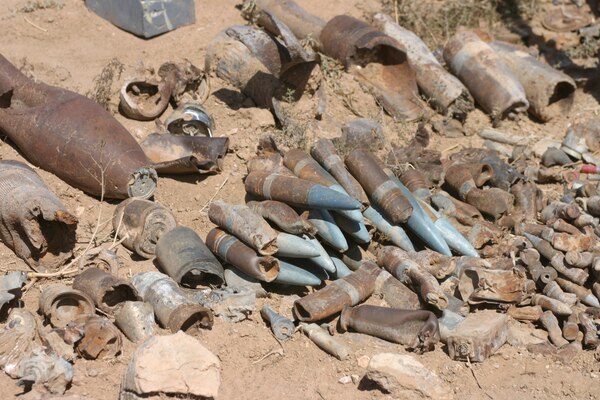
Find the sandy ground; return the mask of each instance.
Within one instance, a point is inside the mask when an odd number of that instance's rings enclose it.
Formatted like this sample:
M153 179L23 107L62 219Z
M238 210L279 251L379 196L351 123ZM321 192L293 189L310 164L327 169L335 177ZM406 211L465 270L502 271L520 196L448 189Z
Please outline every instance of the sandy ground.
M187 59L202 67L207 44L219 31L232 24L245 24L234 1L203 0L196 3L196 23L150 40L142 40L120 30L88 11L81 0L65 0L62 8L40 9L27 14L19 11L27 2L23 0L3 0L0 5L0 53L37 79L84 94L94 87L94 79L114 57L124 64L124 73L114 84L111 108L116 111L118 85L141 64L158 68L163 62ZM388 398L380 392L361 390L353 383L344 385L337 382L344 375L362 376L365 371L364 359L382 351L404 353L403 347L358 334L343 334L354 351L348 360L341 362L325 354L299 333L289 342L278 344L256 312L249 320L235 324L217 320L212 330L201 332L198 338L220 358L222 367L222 383L218 399L355 399ZM544 399L574 398L579 399L600 399L600 367L592 352L583 352L568 365L506 345L484 363L473 365L473 372L463 363L451 361L441 344L435 351L416 357L448 383L456 398L487 399L523 398ZM216 79L212 88L213 93L204 105L214 118L217 126L216 135L229 135L234 153L226 156L224 173L208 177L160 178L155 199L170 208L180 222L192 227L203 236L212 228L205 211L201 211L220 187L217 197L233 203L244 202L242 178L245 173L244 160L252 155L266 119L268 125L270 114L254 108L239 108L244 98ZM120 381L135 345L127 341L122 356L112 361L78 360L75 365L76 375L69 394L78 394L90 399L114 399L118 397ZM36 169L67 207L81 217L77 235L82 246L87 243L98 220L103 224L97 238L110 238L113 204L99 201L66 184L47 172ZM562 136L569 124L576 120L597 115L598 103L588 94L578 91L575 106L570 114L546 124L538 124L526 118L520 122L503 124L504 131L535 138ZM372 0L345 1L337 0L324 1L298 0L300 5L325 19L344 13L360 17L380 10L380 3ZM415 130L415 124L395 124L386 116L380 116L388 140L399 143ZM123 261L122 276L156 268L151 261L141 261L122 248L118 249ZM154 131L154 123L130 121L116 113L117 117L139 140ZM446 139L435 136L432 146L442 149L480 144L480 140L469 136L459 139ZM0 244L0 267L7 270L27 269L26 265L8 249ZM466 130L469 135L490 125L489 119L478 110L469 116ZM0 373L0 398L16 398L21 391L10 378ZM25 307L36 312L39 292L49 282L39 282L24 297ZM357 117L344 107L333 107L328 116L340 123ZM0 142L0 158L24 160L16 149L9 144ZM291 304L280 294L274 293L266 301L277 308Z

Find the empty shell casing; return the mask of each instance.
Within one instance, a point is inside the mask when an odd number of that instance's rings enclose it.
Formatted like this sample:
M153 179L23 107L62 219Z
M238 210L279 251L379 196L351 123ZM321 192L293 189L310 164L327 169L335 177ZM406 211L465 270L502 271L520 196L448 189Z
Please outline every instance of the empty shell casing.
M557 319L551 311L545 311L540 319L540 321L546 330L548 331L549 337L553 344L559 348L568 344L569 342L563 338L561 330Z
M64 327L81 315L94 314L95 310L94 302L88 295L81 291L70 288L60 283L55 283L43 289L40 295L39 304L39 312L47 318L53 327L60 328Z
M177 282L189 286L194 286L211 283L221 284L224 280L223 273L223 267L195 231L187 227L179 226L164 234L158 242L156 249L157 260L164 272L174 279Z
M157 203L147 200L135 198L131 198L122 202L117 206L113 215L113 228L125 247L135 252L139 255L145 258L153 258L155 254L156 245L161 236L165 233L176 227L177 223L172 213L165 207Z
M235 237L218 228L214 228L208 234L206 238L206 244L210 250L216 254L223 260L248 275L261 281L270 282L276 278L280 270L278 262L274 257L268 256L259 256L254 249L251 248Z
M374 290L376 278L381 270L376 264L366 261L360 268L347 277L334 281L325 287L302 298L294 302L294 316L301 321L318 321L340 312L344 306L355 305L364 300L371 295Z
M152 306L148 303L144 302L132 302L128 301L121 304L115 311L115 324L118 326L128 339L135 343L143 340L155 334L156 327L154 314Z
M73 288L81 291L87 294L94 302L97 307L106 313L112 314L115 306L124 301L134 301L139 300L139 295L137 291L128 281L113 275L97 268L88 268L77 276L73 283Z

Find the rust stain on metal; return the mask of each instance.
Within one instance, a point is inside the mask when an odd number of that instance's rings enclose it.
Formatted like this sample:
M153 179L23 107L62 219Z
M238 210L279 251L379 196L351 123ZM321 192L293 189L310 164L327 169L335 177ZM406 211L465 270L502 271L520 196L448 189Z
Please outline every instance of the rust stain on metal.
M316 228L307 221L301 218L292 207L282 202L271 200L266 200L262 201L251 201L246 204L250 209L264 218L276 224L279 228L288 233L293 234L310 234L314 236L317 232Z
M92 298L97 307L106 313L111 314L116 306L120 303L126 301L133 301L140 300L137 290L127 281L97 268L89 268L77 276L73 283L73 288L82 291Z

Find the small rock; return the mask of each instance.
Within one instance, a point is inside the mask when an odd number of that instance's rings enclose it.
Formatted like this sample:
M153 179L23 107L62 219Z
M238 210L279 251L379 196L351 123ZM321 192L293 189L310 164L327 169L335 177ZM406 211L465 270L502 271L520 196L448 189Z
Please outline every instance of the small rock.
M537 333L533 334L536 329L529 329L526 325L518 323L514 323L509 325L508 332L508 337L507 341L511 346L516 347L527 347L528 345L544 343L547 340L537 337L541 334Z
M342 377L341 377L338 382L345 385L346 384L348 384L352 382L352 380L351 376L346 375Z
M375 384L383 391L391 394L394 398L403 399L434 399L438 400L449 399L453 399L453 395L451 390L446 383L441 380L435 373L426 368L412 356L389 353L381 353L374 356L370 361L368 366L368 370L363 379L366 383L371 382Z
M351 377L352 381L355 385L358 384L358 383L360 379L359 375L353 374L349 377Z
M91 368L86 371L86 375L89 377L97 377L99 374L98 370L96 369Z
M261 108L253 107L251 108L244 108L239 110L239 114L240 114L242 118L249 119L252 127L262 128L271 127L275 126L275 121L272 113L268 110Z
M362 368L367 368L370 360L370 357L366 355L364 355L357 358L357 364Z
M121 389L120 399L162 398L162 394L174 397L179 396L193 398L198 397L213 399L217 396L221 380L219 359L196 339L179 330L176 334L161 336L153 336L142 343L134 353L130 363L126 370Z

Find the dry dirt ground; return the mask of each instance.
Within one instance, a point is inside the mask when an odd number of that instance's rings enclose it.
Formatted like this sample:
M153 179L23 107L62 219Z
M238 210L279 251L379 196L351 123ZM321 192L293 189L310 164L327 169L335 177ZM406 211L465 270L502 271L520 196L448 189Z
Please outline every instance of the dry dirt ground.
M245 24L233 0L200 0L196 2L196 23L150 40L142 40L120 30L88 11L81 0L63 0L63 7L36 8L31 12L23 12L28 0L1 0L0 8L0 53L36 79L85 94L94 89L94 80L114 57L125 66L112 88L111 109L116 110L118 85L141 63L157 68L162 62L186 60L203 67L207 44L219 31L232 24ZM222 379L219 399L375 399L389 397L381 392L361 390L353 383L341 384L337 381L344 375L364 375L366 358L383 351L404 353L403 347L358 334L344 334L354 351L348 360L341 362L325 354L300 333L280 346L256 312L249 320L234 325L218 320L212 330L201 332L197 337L221 359ZM481 399L531 398L538 399L576 398L581 399L600 398L600 366L592 352L583 352L568 365L506 345L484 363L473 365L472 372L466 364L450 360L441 343L435 351L416 357L448 383L456 398ZM233 152L226 157L224 173L208 177L160 178L155 199L173 210L179 222L188 225L204 236L212 227L203 208L221 187L217 197L233 203L244 202L242 178L245 172L244 160L253 154L258 138L273 119L263 109L247 108L242 95L222 82L214 80L211 95L204 105L213 116L217 125L216 135L229 135ZM122 356L112 361L78 360L75 364L75 378L69 393L92 399L114 399L118 397L120 380L136 345L126 341ZM99 201L66 184L47 172L37 169L40 175L70 209L80 217L78 236L81 247L86 245L98 220L102 223L97 239L112 240L110 219L115 204ZM562 136L569 124L577 120L596 116L600 108L592 95L578 91L572 112L547 124L539 124L528 119L502 124L503 131L535 138ZM356 113L375 117L382 123L389 142L400 142L415 132L415 124L395 124L375 106L357 101L352 113L349 108L333 104L327 117L340 123L356 118ZM325 19L344 13L359 17L381 10L381 2L372 0L297 0L300 5ZM141 261L122 248L118 249L123 261L122 276L156 268L151 261ZM116 113L115 117L126 126L138 140L154 131L154 123L130 121ZM4 270L27 269L26 265L8 249L0 244L0 267ZM455 140L433 137L433 146L440 149L481 144L474 135ZM21 391L10 378L0 373L0 399L17 398ZM483 113L476 111L469 116L465 130L471 135L491 123ZM39 281L24 296L25 307L36 312L39 292L49 282ZM8 143L0 143L0 158L24 160L17 150ZM289 308L289 298L274 292L268 302L277 308ZM38 1L42 5L53 5L52 1ZM335 132L320 133L334 136Z

